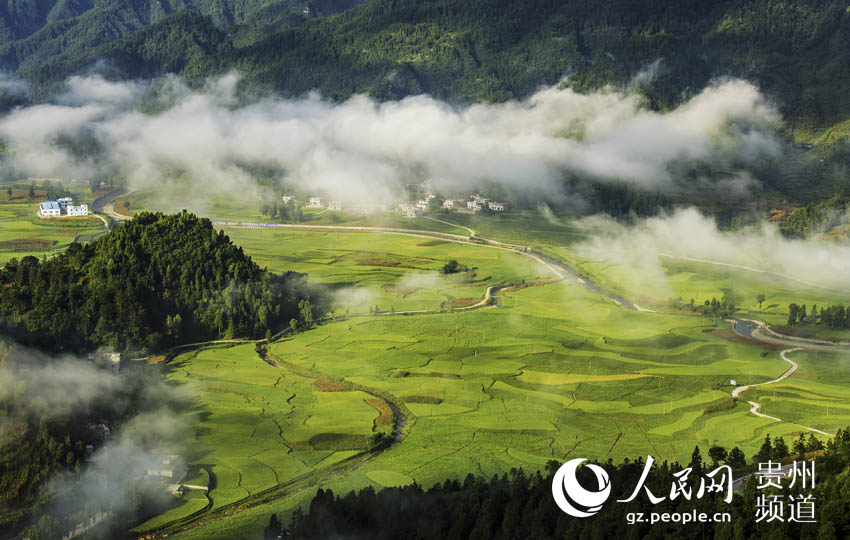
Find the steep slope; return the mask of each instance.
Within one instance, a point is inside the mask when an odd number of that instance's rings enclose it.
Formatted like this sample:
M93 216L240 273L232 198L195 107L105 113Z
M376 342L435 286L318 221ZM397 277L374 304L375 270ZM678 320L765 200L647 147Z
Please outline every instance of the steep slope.
M246 30L262 33L298 25L309 19L338 12L359 4L362 0L89 0L14 0L0 6L0 70L32 69L43 64L71 59L95 48L161 21L169 15L188 9L195 10L208 16L219 29L244 26Z
M238 68L252 85L296 95L315 88L332 99L365 92L384 99L425 92L447 99L491 102L526 96L542 85L554 84L569 74L570 85L585 90L607 85L639 85L655 107L668 108L720 76L739 76L756 82L779 103L799 139L811 139L850 116L850 103L844 98L850 90L850 13L845 3L829 0L725 0L710 3L685 0L657 3L616 0L610 2L535 0L373 0L363 6L273 33L228 34L228 45L205 51L191 46L169 51L169 57L183 56L183 75L208 75ZM42 63L36 55L25 61L23 72L41 83L55 82L101 58L112 59L123 73L131 76L172 71L176 62L152 63L148 49L156 46L149 29L77 56L73 61ZM163 19L170 32L193 34L203 25L197 18ZM236 21L249 19L246 13L219 14L211 5L200 6L202 13L213 12L212 23L221 29L216 17ZM832 140L845 136L846 128L831 133ZM257 14L262 12L256 3L250 3Z

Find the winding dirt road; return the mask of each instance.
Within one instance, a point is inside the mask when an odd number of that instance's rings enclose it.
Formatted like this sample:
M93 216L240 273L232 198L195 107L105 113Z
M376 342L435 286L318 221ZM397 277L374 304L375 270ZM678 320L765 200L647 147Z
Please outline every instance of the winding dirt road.
M733 398L738 399L740 394L752 388L778 383L790 377L798 369L799 365L787 356L791 353L806 350L812 350L830 352L841 352L850 353L850 349L843 347L845 342L832 343L824 340L817 340L787 336L770 329L768 325L762 321L746 319L727 319L732 325L732 330L738 335L768 344L786 346L791 347L780 352L780 357L791 366L777 379L756 384L739 386L735 387L731 394ZM756 416L795 425L801 428L826 436L834 436L834 434L815 428L759 412L760 404L754 401L747 400L751 407L749 412Z

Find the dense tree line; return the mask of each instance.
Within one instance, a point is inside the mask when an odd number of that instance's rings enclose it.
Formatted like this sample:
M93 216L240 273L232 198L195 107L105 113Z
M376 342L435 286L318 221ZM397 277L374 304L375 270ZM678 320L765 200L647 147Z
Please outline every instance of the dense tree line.
M524 539L573 538L582 539L641 538L656 539L669 538L701 540L707 538L798 538L806 540L834 540L850 537L850 522L846 510L850 500L847 472L850 465L850 430L839 430L837 436L828 442L825 451L804 454L807 459L816 456L816 488L805 493L815 495L817 523L803 523L784 520L757 520L757 481L751 480L729 505L722 500L726 493L712 493L688 500L683 496L654 505L642 494L630 503L614 503L614 499L627 499L638 482L645 465L640 459L615 466L611 461L601 464L611 478L612 494L600 512L592 518L573 519L556 506L552 497L552 478L560 463L551 462L544 473L526 474L520 469L488 480L469 475L462 481L448 480L427 490L418 485L376 491L370 487L341 496L320 488L305 511L297 509L287 531L293 538L310 539L335 537L381 539ZM697 447L689 464L657 462L645 485L656 495L668 495L677 478L672 475L687 466L692 468L690 484L696 494L697 478L715 465L705 465ZM693 512L731 512L732 521L723 523L696 523L684 526L676 523L627 523L626 515L638 512ZM265 532L265 539L275 538L283 529L283 524L273 515ZM787 500L801 494L800 483L789 489L786 482L780 494ZM583 480L584 485L594 485L592 475ZM770 454L770 460L787 453L780 450L779 454ZM768 452L775 448L767 439ZM795 451L810 450L795 445Z
M593 184L593 193L591 197L591 203L595 212L602 212L618 218L629 216L656 216L660 211L672 209L673 204L671 199L659 191L646 190L634 185L623 183L600 183Z
M795 303L789 304L789 313L788 324L789 326L806 324L811 325L821 324L833 328L850 328L850 308L846 308L842 305L833 305L819 308L815 303L808 311L806 304L799 305Z
M848 207L850 209L850 193L845 192L834 196L824 201L807 205L797 209L781 224L781 229L786 235L803 238L825 232L838 225L846 224Z
M261 269L220 231L216 231L208 220L184 212L180 214L143 213L88 245L72 244L65 253L43 261L31 256L9 262L0 272L0 328L22 343L55 350L89 350L104 344L121 350L136 347L150 350L176 343L223 337L262 337L282 329L293 321L317 320L328 308L322 294L309 287L303 274L291 273L276 275Z

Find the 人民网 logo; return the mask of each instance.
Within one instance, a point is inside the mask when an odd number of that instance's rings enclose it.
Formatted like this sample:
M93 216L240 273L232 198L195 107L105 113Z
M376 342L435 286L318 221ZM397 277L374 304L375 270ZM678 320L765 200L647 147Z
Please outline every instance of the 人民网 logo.
M585 466L595 474L598 485L598 491L590 491L580 485L576 476L578 467L587 459L579 458L567 462L560 467L555 474L552 485L552 491L555 502L565 513L575 517L590 517L596 514L611 494L611 485L607 472L601 467L590 463Z

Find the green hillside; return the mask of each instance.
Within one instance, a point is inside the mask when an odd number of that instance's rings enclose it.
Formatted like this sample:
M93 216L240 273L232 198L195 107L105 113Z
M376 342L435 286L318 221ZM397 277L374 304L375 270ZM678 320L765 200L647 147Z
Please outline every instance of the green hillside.
M689 0L655 3L620 0L602 3L585 1L453 0L374 0L354 9L268 34L221 33L222 19L210 7L198 6L204 17L181 14L163 19L147 29L80 54L69 62L73 49L49 65L35 55L22 64L22 72L41 85L57 82L105 57L127 77L177 71L187 76L208 75L236 68L245 74L250 84L294 95L316 88L328 97L341 98L362 91L386 99L424 92L446 99L489 102L525 97L542 85L554 84L569 74L572 86L585 90L609 84L627 86L638 71L655 65L655 77L643 77L643 90L655 107L668 108L720 76L738 76L752 80L781 105L799 139L811 140L850 116L850 106L843 98L850 89L850 18L846 4L830 0L766 0L703 2ZM45 36L43 48L56 42ZM206 38L217 46L202 46ZM157 49L169 51L158 56ZM841 129L832 138L844 135Z
M0 67L4 71L35 68L46 63L68 60L87 53L92 49L159 22L171 14L189 9L198 11L208 17L218 27L253 35L253 31L266 32L298 25L312 18L337 12L359 4L362 0L69 0L13 0L0 6Z

